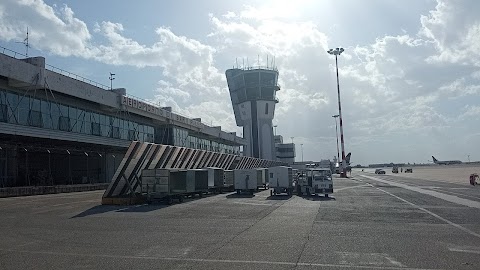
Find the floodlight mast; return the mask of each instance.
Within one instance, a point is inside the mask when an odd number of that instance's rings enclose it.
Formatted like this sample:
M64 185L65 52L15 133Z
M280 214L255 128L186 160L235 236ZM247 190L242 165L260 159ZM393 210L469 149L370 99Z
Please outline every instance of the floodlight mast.
M344 144L343 123L341 107L340 90L339 84L338 65L338 56L345 50L342 48L337 48L333 49L330 49L326 52L332 55L335 55L336 71L337 86L338 100L339 114L338 112L340 124L340 130L342 157L342 166L341 177L347 177L346 170L345 149Z

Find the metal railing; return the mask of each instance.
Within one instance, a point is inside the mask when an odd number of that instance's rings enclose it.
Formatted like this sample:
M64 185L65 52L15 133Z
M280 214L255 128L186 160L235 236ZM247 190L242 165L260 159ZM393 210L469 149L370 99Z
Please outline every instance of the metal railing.
M103 89L106 90L110 90L110 87L106 85L97 82L79 75L65 70L54 66L53 65L45 64L47 70L53 71L68 77L87 83ZM15 51L8 49L4 47L0 46L0 50L3 52L1 53L19 60L20 57L27 58L26 54L19 53Z
M255 66L249 66L237 67L233 67L242 70L253 70L260 69L276 71L278 72L278 70L276 66L266 66L259 65Z
M2 54L4 54L12 57L16 59L17 59L17 56L27 57L27 56L21 53L19 53L15 51L8 49L4 47L0 46L1 51L2 49Z
M103 89L106 90L110 90L110 87L108 86L89 79L79 75L62 69L48 64L45 64L47 70L53 71L71 78L90 84Z

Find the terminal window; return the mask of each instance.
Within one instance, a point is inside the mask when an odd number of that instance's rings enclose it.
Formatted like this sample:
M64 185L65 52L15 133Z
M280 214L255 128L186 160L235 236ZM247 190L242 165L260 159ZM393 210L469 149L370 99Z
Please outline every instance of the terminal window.
M60 116L59 119L59 130L66 131L70 131L70 118L64 116Z
M98 123L91 123L91 131L92 135L95 135L100 136L101 134L100 124Z
M7 111L7 105L3 104L0 104L0 122L7 122L8 118Z
M30 110L29 117L28 121L30 126L37 127L41 127L43 126L42 115L40 111Z

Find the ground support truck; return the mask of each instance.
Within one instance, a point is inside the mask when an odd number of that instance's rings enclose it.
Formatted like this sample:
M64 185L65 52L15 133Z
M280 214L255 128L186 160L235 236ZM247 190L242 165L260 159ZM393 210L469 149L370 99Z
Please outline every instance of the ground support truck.
M268 177L268 169L266 168L258 168L257 171L257 190L261 188L266 190L267 189Z
M297 194L300 196L304 195L308 196L315 195L324 195L325 197L329 197L329 194L333 194L333 184L331 170L329 169L320 168L318 169L314 169L306 170L299 178L297 188Z
M268 181L270 190L270 195L272 196L283 193L287 193L288 195L292 195L293 191L293 172L291 167L283 166L278 166L274 167L271 167L268 169L269 177Z
M258 173L256 169L244 169L240 170L234 170L234 188L238 195L239 194L243 192L246 193L253 195L254 192L257 188L257 179Z
M175 199L180 202L183 202L185 197L192 197L198 194L201 198L208 189L208 171L199 172L195 172L195 170L183 170L161 169L152 169L150 170L143 170L141 176L142 195L146 195L147 203L151 203L154 201L164 201L171 205Z
M232 170L225 170L223 176L223 180L224 190L230 191L234 191L234 171Z
M208 171L208 191L214 194L220 193L223 193L224 187L224 170L221 168L219 168L210 167L205 169Z

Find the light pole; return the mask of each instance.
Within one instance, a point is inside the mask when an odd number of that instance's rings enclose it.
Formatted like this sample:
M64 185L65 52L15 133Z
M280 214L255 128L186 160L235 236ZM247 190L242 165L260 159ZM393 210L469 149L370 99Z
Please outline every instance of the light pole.
M294 142L293 141L294 137L291 137L292 145Z
M339 55L345 50L342 48L337 48L335 49L331 49L327 51L330 55L335 55L336 71L337 86L338 98L340 129L341 146L342 152L342 168L341 177L345 178L346 176L347 178L346 171L345 151L344 142L343 125L341 108L339 80L338 71L338 55Z
M303 155L303 142L301 145L301 150L302 164L304 162Z
M110 72L110 76L109 79L111 82L111 90L113 90L113 80L116 78L112 77L116 74Z
M340 158L339 153L339 147L338 134L338 130L337 119L335 119L339 117L339 115L334 115L332 116L335 120L336 128L336 135L337 151L337 159L339 162Z
M277 125L272 126L274 127L274 134L276 137L276 133Z

